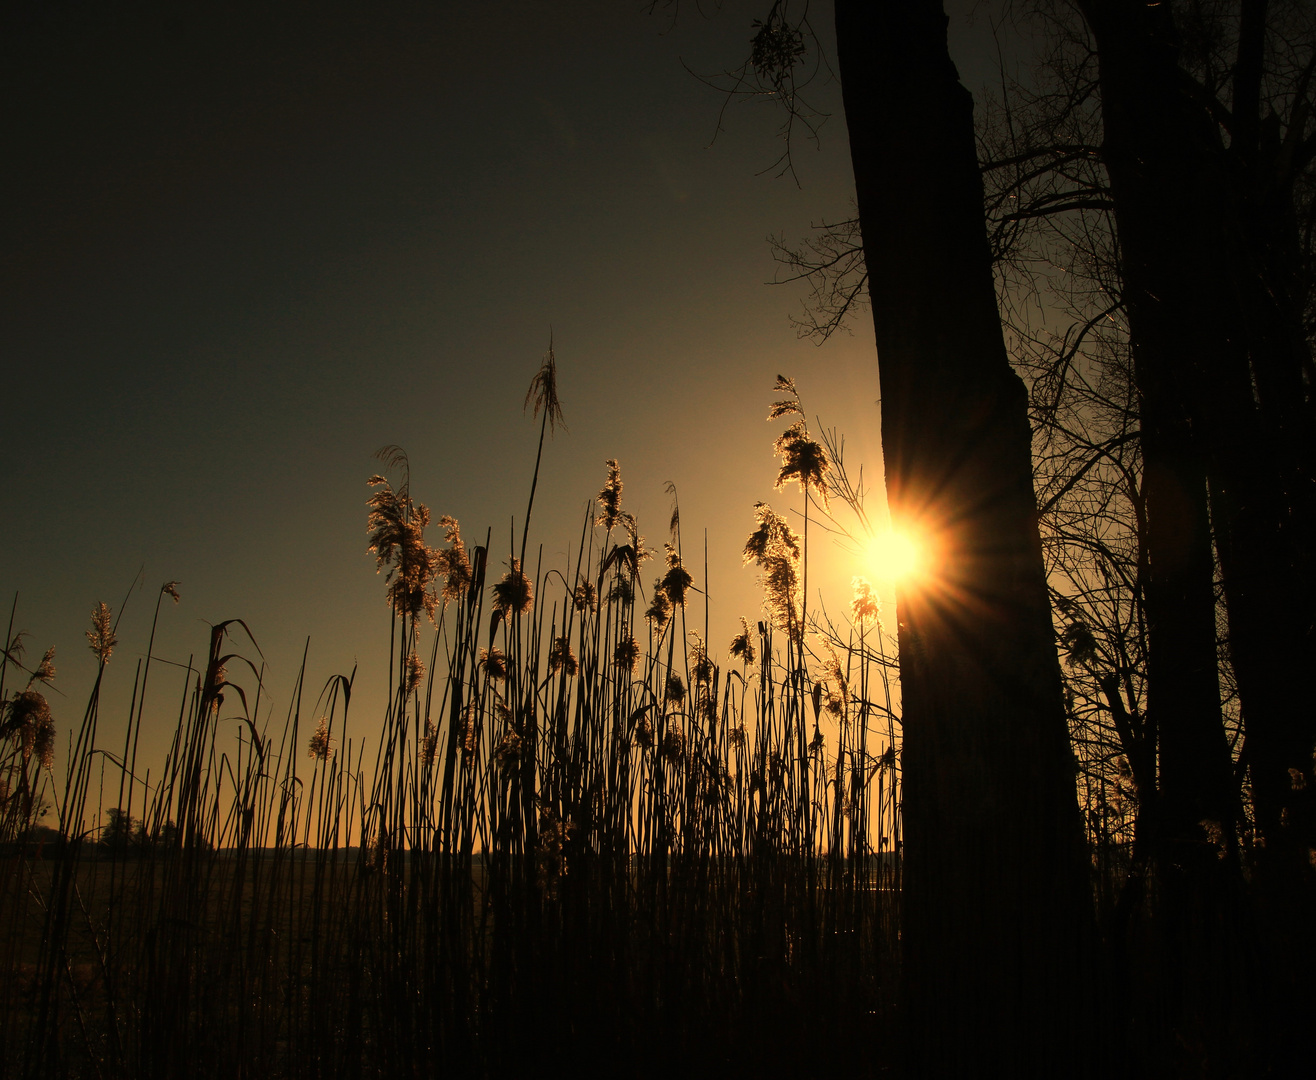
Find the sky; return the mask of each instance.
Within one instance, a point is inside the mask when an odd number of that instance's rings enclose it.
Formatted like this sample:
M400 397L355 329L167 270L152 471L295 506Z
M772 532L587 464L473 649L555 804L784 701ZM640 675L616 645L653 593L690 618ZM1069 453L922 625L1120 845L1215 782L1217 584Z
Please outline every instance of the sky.
M244 618L267 664L266 702L282 717L308 636L308 688L359 665L354 727L385 711L389 613L365 536L366 477L381 468L371 454L388 443L407 450L416 500L458 519L470 544L493 532L492 563L501 563L525 512L539 431L522 402L552 336L567 427L546 445L530 532L547 565L564 565L610 457L620 460L627 505L652 543L664 540L675 483L687 553L707 540L713 653L723 654L740 616L759 617L754 575L739 559L757 501L798 510L799 494L774 491L772 441L783 425L763 422L778 372L795 378L811 423L837 428L881 506L877 360L866 315L820 348L795 335L803 288L767 285L778 273L766 238L804 239L813 223L850 216L853 188L838 85L824 67L807 94L827 118L816 142L794 141L795 178L777 176L779 112L771 101L732 101L700 80L741 64L763 2L746 0L650 15L640 0L470 3L30 6L0 27L6 167L0 179L0 340L7 408L0 432L6 510L0 536L0 599L13 600L33 664L52 645L59 674L51 698L61 742L80 717L96 667L83 635L98 600L123 613L102 707L107 741L121 738L136 659L144 655L157 588L176 579L183 602L165 607L154 654L181 663L206 650L210 623ZM971 89L992 76L985 15L952 6L952 50ZM849 603L848 580L866 566L823 541L810 565L832 611ZM170 673L148 703L141 754L163 757L182 682ZM814 27L830 56L830 5L813 5Z

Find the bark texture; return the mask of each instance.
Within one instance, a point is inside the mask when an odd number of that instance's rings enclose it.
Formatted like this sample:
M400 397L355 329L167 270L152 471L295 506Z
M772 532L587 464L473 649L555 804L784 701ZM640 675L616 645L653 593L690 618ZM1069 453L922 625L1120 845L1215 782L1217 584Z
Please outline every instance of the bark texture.
M934 536L940 572L934 582L906 589L897 601L903 706L905 863L902 940L911 1072L916 1075L1051 1075L1091 1059L1077 1054L1082 1007L1078 960L1090 913L1090 899L1054 636L1037 527L1026 394L1007 357L997 309L975 149L971 95L961 86L946 47L946 18L938 0L837 1L838 52L878 351L886 483L893 519Z

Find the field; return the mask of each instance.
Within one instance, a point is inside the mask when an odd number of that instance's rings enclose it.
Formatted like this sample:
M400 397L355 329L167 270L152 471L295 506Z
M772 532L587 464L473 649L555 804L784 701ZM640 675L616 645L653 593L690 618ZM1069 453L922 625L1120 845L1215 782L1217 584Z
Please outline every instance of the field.
M738 860L673 859L665 874L637 862L617 873L586 858L547 889L541 867L513 858L398 857L388 870L369 867L361 852L210 854L152 851L91 859L6 859L5 1045L27 1052L7 1055L7 1069L36 1065L39 1075L428 1075L453 1068L499 1076L549 1058L597 1065L624 1059L638 1075L659 1075L694 1060L735 1076L779 1067L793 1054L806 1072L847 1061L858 1040L865 1046L895 1048L898 891L877 887L878 864L836 889L792 858L768 867ZM62 949L42 947L59 927L59 897L67 903Z
M685 617L696 583L684 564L678 516L660 553L650 552L622 503L622 479L614 461L582 532L573 575L524 570L534 484L520 543L494 581L487 545L468 549L454 520L441 519L445 548L425 543L429 512L410 498L405 454L387 447L380 457L395 478L372 477L368 528L393 608L391 707L377 735L351 729L352 674L330 679L313 725L301 717L302 679L283 726L258 725L238 676L246 627L237 621L213 627L208 659L193 671L169 756L146 772L135 754L153 648L149 648L121 752L98 741L100 680L74 732L62 791L53 781L49 713L39 692L45 667L28 671L27 688L12 697L4 821L1 1074L20 1076L287 1076L503 1075L555 1057L651 1076L690 1066L735 1075L842 1067L861 1044L874 1064L897 1061L900 873L899 730L875 600L861 582L844 629L805 616L807 540L764 504L744 551L764 585L764 619L743 623L722 666ZM116 643L109 609L98 607L88 639L104 670ZM546 429L557 410L551 353L534 385ZM238 708L247 725L236 754L217 746L218 719ZM29 826L48 795L60 828L43 844ZM801 422L786 432L784 457L816 449ZM640 569L656 554L658 579L644 591Z
M245 623L214 625L207 656L191 668L172 743L163 762L139 762L137 746L155 649L155 626L135 680L129 723L110 742L102 735L99 676L57 779L53 721L41 689L54 678L50 655L28 668L10 628L0 759L0 1078L507 1076L564 1061L605 1074L817 1075L854 1070L909 1076L926 1047L909 1034L901 936L903 893L902 738L894 662L872 588L860 578L842 622L805 610L809 536L762 503L743 553L763 588L763 618L742 622L721 663L686 617L699 584L687 568L676 509L662 551L650 551L622 502L621 472L611 461L568 572L525 569L534 493L497 575L488 544L467 548L456 520L440 518L444 547L427 544L428 510L411 499L406 454L391 446L379 453L388 475L371 476L367 526L394 618L388 648L391 702L382 725L363 726L352 711L355 672L331 677L316 698L302 671L283 723L271 721ZM1233 968L1208 955L1199 964L1202 1001L1180 1015L1163 1005L1164 957L1175 957L1182 923L1165 919L1129 839L1132 807L1106 798L1080 724L1072 727L1092 870L1092 913L1075 982L1074 1027L1082 1036L1193 1076L1214 1042L1248 1051L1291 1027L1279 993L1247 1002L1267 953L1190 905L1194 933L1216 935ZM778 440L780 479L813 492L827 467L844 480L843 465L796 423ZM117 643L111 611L98 605L87 637L103 674ZM551 354L536 380L546 430L555 411ZM1062 1065L1100 1075L1112 1065L1115 1049ZM780 379L774 413L800 412L791 382ZM236 752L216 732L235 718L242 726ZM989 989L1005 978L991 965L973 977ZM646 591L640 573L652 558L658 575ZM165 582L155 608L178 594Z

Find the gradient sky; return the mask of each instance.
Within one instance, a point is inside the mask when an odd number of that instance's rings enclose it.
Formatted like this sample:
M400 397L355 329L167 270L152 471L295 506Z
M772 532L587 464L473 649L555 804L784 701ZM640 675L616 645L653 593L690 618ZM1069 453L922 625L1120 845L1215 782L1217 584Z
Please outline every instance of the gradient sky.
M309 634L308 688L360 662L354 728L383 715L389 616L363 528L373 450L394 442L410 453L415 498L458 518L471 544L494 528L493 563L505 560L510 521L524 514L539 426L521 411L526 389L553 332L568 430L546 446L531 532L549 565L564 563L610 456L620 459L628 504L652 543L664 539L668 479L677 485L688 554L708 535L714 652L723 653L738 615L758 616L753 574L739 564L755 501L798 508L800 497L774 491L771 441L783 425L763 422L777 372L796 378L809 415L845 432L849 463L880 483L877 368L869 323L819 348L798 340L788 320L803 298L798 286L774 287L768 234L800 239L815 220L850 216L852 181L838 86L824 75L812 89L814 103L832 114L818 143L795 143L798 184L773 176L779 114L765 101L734 104L714 141L722 98L686 71L712 74L743 61L759 0L682 8L680 20L647 15L641 1L223 5L223 10L47 4L5 19L1 321L7 407L0 431L7 513L0 534L0 594L19 597L16 627L30 632L29 660L53 644L59 675L51 700L62 739L80 716L95 664L82 636L96 600L119 607L134 582L107 682L102 741L121 739L135 659L143 654L157 586L177 578L184 602L164 613L156 654L180 662L206 649L208 623L239 616L250 624L269 664L267 698L281 718ZM180 679L158 675L141 752L158 763L177 708ZM992 53L958 4L951 42L970 88L991 77ZM818 544L832 586L865 569ZM830 5L814 4L815 23L830 53ZM838 586L828 606L842 608L850 594Z

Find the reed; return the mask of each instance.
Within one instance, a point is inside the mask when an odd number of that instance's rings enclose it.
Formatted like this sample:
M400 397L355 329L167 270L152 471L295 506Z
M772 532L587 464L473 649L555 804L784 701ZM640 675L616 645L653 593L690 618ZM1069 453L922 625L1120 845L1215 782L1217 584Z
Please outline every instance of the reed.
M811 1072L850 1061L857 1046L894 1059L899 907L899 724L891 703L890 665L872 597L861 584L843 629L804 611L807 542L765 504L744 553L763 579L766 618L743 619L723 664L686 616L696 585L674 510L669 539L656 559L624 506L617 462L585 514L572 565L550 569L513 534L499 573L490 538L469 550L456 520L441 517L442 547L428 546L429 510L412 499L406 454L392 446L379 453L386 473L370 477L368 531L392 611L389 704L376 738L352 727L353 673L328 677L311 706L305 657L282 725L263 722L260 649L240 620L214 626L206 653L183 672L177 731L164 762L143 773L136 751L156 632L137 671L119 756L100 737L101 683L115 643L109 608L98 607L89 638L100 672L69 754L62 792L54 792L39 687L55 675L50 657L28 672L11 625L3 672L26 687L0 690L4 702L3 919L0 942L0 1076L291 1076L502 1075L556 1058L654 1076L691 1063L740 1076L793 1065ZM808 436L801 419L779 443L783 479L821 485L827 455ZM531 387L546 424L562 422L551 356ZM105 826L88 825L95 771L110 775ZM44 792L52 791L59 831L42 846L35 830ZM236 751L219 744L217 722L235 711L244 723Z

